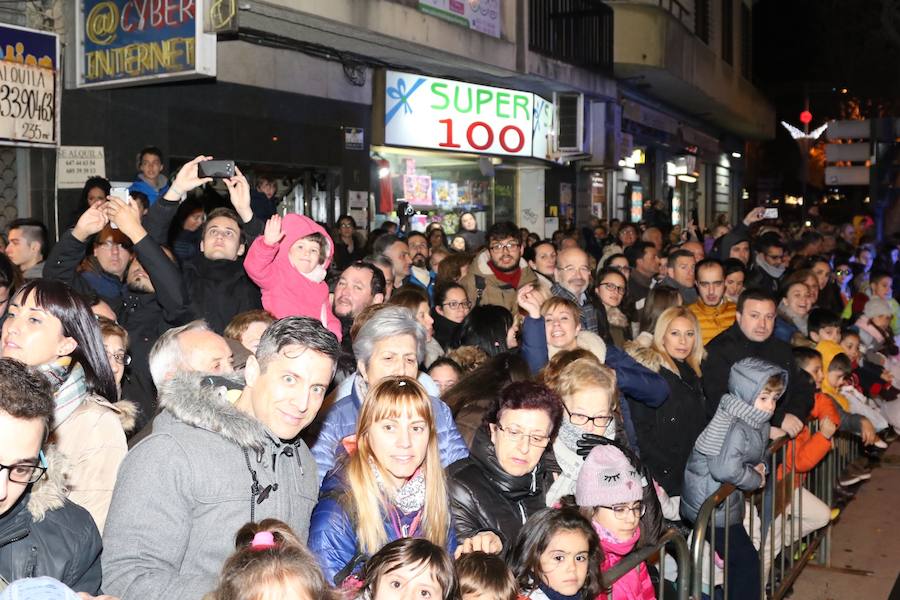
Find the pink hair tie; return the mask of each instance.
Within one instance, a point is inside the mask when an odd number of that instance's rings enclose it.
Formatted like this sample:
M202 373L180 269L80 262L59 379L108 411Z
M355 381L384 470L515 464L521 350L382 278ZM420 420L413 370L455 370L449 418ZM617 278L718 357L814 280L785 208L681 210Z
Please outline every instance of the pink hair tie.
M260 531L255 534L250 546L251 550L259 551L271 549L275 548L277 546L272 532L268 531Z

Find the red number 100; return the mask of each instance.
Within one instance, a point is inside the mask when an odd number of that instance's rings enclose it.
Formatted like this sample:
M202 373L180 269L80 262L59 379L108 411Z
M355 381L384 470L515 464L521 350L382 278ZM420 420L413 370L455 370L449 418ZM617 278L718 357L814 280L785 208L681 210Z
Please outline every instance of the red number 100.
M466 139L469 146L480 151L486 150L492 146L494 139L494 132L488 123L477 121L470 124L466 131ZM504 151L511 153L517 153L524 147L525 141L524 133L518 126L508 125L499 130L498 140ZM451 148L461 148L460 144L453 142L453 119L443 119L438 122L444 124L446 129L445 142L438 143L440 147ZM487 135L486 140L482 143L477 143L473 137L478 128L484 129ZM514 146L509 143L509 134L514 132L517 138Z

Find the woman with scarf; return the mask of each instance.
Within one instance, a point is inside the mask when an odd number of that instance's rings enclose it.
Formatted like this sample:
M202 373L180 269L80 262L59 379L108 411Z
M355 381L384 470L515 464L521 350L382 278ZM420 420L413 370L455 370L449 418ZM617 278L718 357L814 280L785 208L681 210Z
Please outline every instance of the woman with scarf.
M774 331L774 336L778 339L793 345L799 345L803 338L808 337L807 324L808 315L813 306L810 295L809 287L805 281L807 271L798 271L787 278L782 288L782 298L777 308L777 314Z
M545 467L543 454L556 436L562 411L562 403L556 394L543 385L529 381L512 382L502 389L484 416L483 425L475 434L469 457L448 467L448 482L451 501L450 506L455 522L457 536L462 539L489 532L497 536L502 554L507 556L523 525L530 515L546 507L546 494L553 482L552 476Z
M43 279L30 282L23 286L10 301L9 311L2 328L0 356L18 360L42 372L51 381L56 405L51 439L72 465L67 485L69 489L68 499L88 510L102 533L119 467L127 451L125 428L133 425L135 409L130 403L111 403L118 395L115 379L103 345L99 326L86 301L63 283Z
M547 466L556 478L546 494L546 506L555 506L564 497L575 493L575 486L579 472L584 462L584 457L578 454L578 444L586 433L601 436L608 440L625 439L618 414L619 403L615 372L603 365L588 351L578 349L558 353L542 372L542 381L561 398L563 410L559 431L548 455Z
M369 391L361 407L355 435L342 442L346 453L322 484L319 501L312 514L308 542L328 580L338 586L353 588L360 582L359 576L366 561L392 540L408 537L424 538L452 553L456 550L457 540L447 506L447 485L438 447L436 425L431 403L425 391L413 378L391 376L383 379Z

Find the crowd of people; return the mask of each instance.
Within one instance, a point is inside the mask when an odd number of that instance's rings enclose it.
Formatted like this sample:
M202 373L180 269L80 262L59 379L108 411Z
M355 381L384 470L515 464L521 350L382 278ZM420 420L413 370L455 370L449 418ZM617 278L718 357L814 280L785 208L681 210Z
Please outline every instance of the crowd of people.
M0 267L3 324L0 342L0 590L50 576L86 598L217 600L277 598L470 600L654 598L658 572L645 563L611 583L603 575L635 549L654 545L668 525L692 527L705 500L726 483L735 485L734 500L714 514L715 550L724 558L732 598L760 598L760 535L746 527L743 493L774 484L785 472L768 473L765 454L771 440L790 438L790 469L809 473L833 448L834 435L854 436L874 461L900 431L898 329L899 306L892 293L900 236L878 245L864 216L837 227L822 220L804 229L768 219L758 207L733 227L721 221L705 231L614 220L541 237L508 221L478 230L475 214L463 213L455 234L434 223L421 233L387 222L367 235L349 215L340 216L333 231L300 214L278 214L275 182L261 176L253 190L239 170L224 182L228 198L210 207L198 166L207 156L188 161L169 181L159 149L145 148L130 198L112 197L108 180L93 177L85 184L83 212L51 247L44 223L26 218L10 223ZM772 536L797 505L802 535L826 526L839 512L799 485L767 525ZM836 500L849 498L870 469L855 463L842 474Z

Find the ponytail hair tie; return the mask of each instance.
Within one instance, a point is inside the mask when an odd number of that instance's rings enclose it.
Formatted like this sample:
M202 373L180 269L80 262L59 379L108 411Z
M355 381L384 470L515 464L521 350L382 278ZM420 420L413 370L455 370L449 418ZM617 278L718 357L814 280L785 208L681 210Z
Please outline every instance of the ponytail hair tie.
M254 536L249 549L256 551L262 551L276 548L277 545L272 532L268 531L259 531Z

